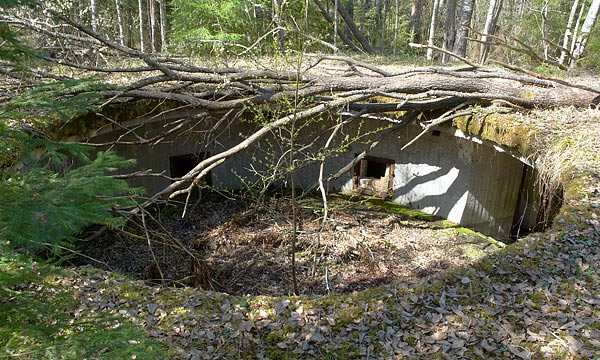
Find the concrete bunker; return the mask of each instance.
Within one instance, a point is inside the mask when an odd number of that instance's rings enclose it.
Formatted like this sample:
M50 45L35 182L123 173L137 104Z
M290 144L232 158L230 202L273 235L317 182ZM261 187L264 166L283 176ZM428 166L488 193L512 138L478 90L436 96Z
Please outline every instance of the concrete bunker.
M537 172L528 160L512 150L486 140L471 136L451 127L437 127L404 150L400 149L421 132L422 128L414 124L405 127L385 139L344 175L327 183L328 191L340 191L380 197L443 218L501 240L513 239L529 232L543 230L561 206L561 195L547 189L539 181ZM126 158L136 158L138 170L169 171L171 177L181 177L203 159L231 148L256 130L256 125L245 121L224 121L217 113L212 120L210 114L201 118L190 116L189 123L172 136L175 140L133 146L113 144L112 148ZM260 163L265 159L264 150L255 145L232 156L223 165L213 168L203 182L219 190L235 189L260 180L256 173L262 171ZM333 174L355 159L357 155L369 149L369 141L356 141L344 147L344 151L326 159L325 174ZM297 185L305 189L314 188L319 172L319 163L307 161L296 171ZM386 120L369 118L359 120L348 125L347 133L359 131L376 134L376 130L390 125ZM136 177L131 180L132 186L143 186L150 195L159 191L172 182L164 177ZM166 117L153 117L152 121L146 122L141 129L146 138L159 136L173 120ZM319 152L327 138L322 127L307 127L303 136ZM118 129L96 134L90 139L95 142L109 142L126 137L126 130ZM277 141L277 135L273 133L267 141ZM131 122L136 126L140 124L140 119ZM208 130L215 135L207 136Z
M435 215L503 241L510 241L531 232L544 230L558 210L562 202L562 189L549 189L543 182L534 166L528 159L513 151L490 141L468 135L457 129L449 127L440 127L420 138L416 143L401 151L402 146L412 140L422 129L417 126L409 126L391 141L386 141L360 163L370 163L369 159L381 160L383 156L391 173L380 172L381 177L374 181L374 191L364 190L353 181L353 190L388 199L411 208ZM387 191L379 186L389 181ZM352 191L346 183L343 188L348 191Z

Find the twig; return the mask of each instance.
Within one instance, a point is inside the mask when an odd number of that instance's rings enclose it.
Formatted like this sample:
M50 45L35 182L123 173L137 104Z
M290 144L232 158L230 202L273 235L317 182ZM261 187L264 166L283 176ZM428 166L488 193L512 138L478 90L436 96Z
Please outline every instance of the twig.
M410 141L401 148L400 151L406 150L405 149L414 143L421 137L426 133L433 127L458 117L472 114L474 112L469 110L457 113L452 113L455 111L469 104L468 103L464 103L452 109L436 119L433 122L426 126L424 130L416 136Z
M479 68L480 66L481 65L477 64L474 63L468 59L452 52L432 45L428 45L413 43L409 43L409 46L417 48L428 48L444 53L453 57L473 67L474 68Z
M144 231L149 249L150 252L153 260L158 270L160 277L160 282L164 282L165 278L162 272L162 270L158 261L155 255L152 247L150 238L145 220L145 210L141 208L141 218Z
M587 86L582 84L578 84L557 78L539 74L517 66L508 64L498 61L491 61L491 63L507 68L511 70L521 72L526 74L540 79L555 82L567 86L584 90L600 94L600 88Z

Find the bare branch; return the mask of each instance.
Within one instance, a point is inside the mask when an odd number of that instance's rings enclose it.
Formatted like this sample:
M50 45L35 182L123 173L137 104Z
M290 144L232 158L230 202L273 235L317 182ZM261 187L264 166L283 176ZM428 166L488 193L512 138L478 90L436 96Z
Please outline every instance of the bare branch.
M453 57L473 67L473 68L477 68L481 66L472 62L468 59L452 52L448 50L444 49L431 45L418 44L414 43L409 43L409 46L417 48L431 49L444 53Z

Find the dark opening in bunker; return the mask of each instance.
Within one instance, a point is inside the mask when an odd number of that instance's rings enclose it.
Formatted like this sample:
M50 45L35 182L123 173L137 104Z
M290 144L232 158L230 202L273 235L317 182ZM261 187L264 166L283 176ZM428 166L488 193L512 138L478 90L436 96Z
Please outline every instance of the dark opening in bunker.
M515 240L530 233L544 231L558 212L563 202L563 190L561 186L550 186L544 182L535 168L523 165L523 169L516 206L511 228L510 239Z
M199 153L197 154L187 154L183 155L173 156L169 158L170 176L173 178L181 178L194 168L199 162L207 158L210 155L206 153ZM213 185L212 184L212 177L210 171L203 179L203 183L209 186Z
M388 164L378 162L374 161L368 161L367 163L366 172L366 176L369 177L377 178L381 178L386 176L386 172L388 168Z
M358 193L384 198L388 198L393 187L394 161L389 159L374 157L365 157L355 166L354 173L354 182L353 187Z

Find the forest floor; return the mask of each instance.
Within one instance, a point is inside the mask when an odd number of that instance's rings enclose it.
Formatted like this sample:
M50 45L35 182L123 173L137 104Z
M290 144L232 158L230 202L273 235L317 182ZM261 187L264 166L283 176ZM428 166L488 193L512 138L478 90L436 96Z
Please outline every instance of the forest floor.
M489 359L507 358L524 359L599 359L600 348L600 140L599 111L567 109L556 111L537 111L524 117L520 123L535 132L537 158L549 160L543 165L546 176L558 176L564 188L564 203L550 230L530 235L495 252L477 240L477 249L483 251L473 258L464 257L465 251L457 251L448 263L437 261L434 255L454 251L451 245L426 253L435 242L458 241L463 249L474 244L475 238L455 233L455 229L433 221L418 222L364 204L347 219L340 201L340 214L331 225L338 226L347 250L330 247L316 255L322 258L315 283L301 283L312 295L289 295L289 263L288 259L289 235L272 231L285 225L279 218L289 212L289 205L273 206L273 213L247 213L239 209L219 221L211 230L196 234L193 221L181 229L197 236L196 252L204 255L205 263L195 265L202 276L204 264L212 273L210 287L231 292L201 290L182 281L151 284L124 274L88 266L49 270L43 265L0 256L0 320L1 358L118 358L114 351L120 346L129 358L222 359L368 358ZM274 278L267 278L259 288L236 288L234 281L220 288L217 280L260 276L262 271L251 273L249 269L269 269L276 265L286 283L286 293L270 285ZM218 265L225 268L225 258L206 256L211 249L222 255L250 242L260 244L262 255L252 257L252 250L239 250L246 267L232 267L220 274L214 272ZM298 251L311 253L318 215L304 216ZM383 264L390 270L407 271L405 280L385 278ZM325 263L329 268L330 294L323 293ZM396 241L393 234L400 229L407 231L405 244ZM395 262L414 250L405 268ZM301 274L310 273L312 263L300 263ZM335 259L346 259L351 277L341 276L345 263ZM363 272L373 272L374 283L363 280ZM165 238L170 247L181 246L173 238ZM390 256L393 262L383 263L377 260ZM158 354L156 343L162 344L163 354ZM277 295L255 295L260 290ZM323 235L323 245L333 240ZM155 271L144 264L150 276ZM354 263L358 258L369 266ZM244 230L232 235L231 229ZM174 259L169 265L176 268Z
M287 198L272 198L259 205L249 202L217 196L210 200L200 203L195 211L188 212L185 219L180 218L181 208L172 208L162 220L163 229L153 228L151 246L145 240L111 234L82 248L90 263L97 266L99 261L105 269L127 273L150 284L177 285L193 285L234 295L258 295L279 296L293 293L291 262L292 226L291 200ZM316 197L298 200L298 223L296 245L296 274L299 293L305 295L336 293L350 293L386 284L413 281L436 272L468 266L486 255L498 250L502 244L489 237L444 220L379 199L332 195L328 201L328 219L323 228L322 203Z

